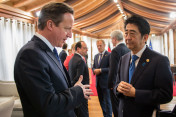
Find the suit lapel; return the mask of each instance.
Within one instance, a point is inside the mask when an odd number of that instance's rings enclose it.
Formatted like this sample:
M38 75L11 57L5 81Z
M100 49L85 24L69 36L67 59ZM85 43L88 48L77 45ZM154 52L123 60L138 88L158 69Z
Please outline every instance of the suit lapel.
M131 52L129 52L129 54L128 52L126 56L128 57L125 57L125 59L121 65L122 65L123 68L124 66L124 71L121 72L123 72L127 71L128 72L124 73L124 80L125 82L129 82L129 68L131 56Z
M100 64L99 67L103 64L104 58L106 55L107 57L107 51L104 52L106 53L104 53Z
M98 62L99 55L98 53L95 57L95 63L97 69L99 67Z
M53 52L46 51L46 52L53 60L58 67L60 69L63 74L64 77L67 83L69 84L66 75L61 65L61 67L58 61L54 55ZM62 65L63 65L63 64Z
M35 44L39 44L38 45L42 50L46 52L49 57L52 58L55 63L59 68L63 74L64 77L68 85L69 85L65 72L64 72L59 63L55 56L48 46L40 39L36 36L35 35L32 39L32 41L36 41L37 43Z
M132 77L131 84L135 85L133 84L135 84L137 80L139 80L141 73L146 69L150 62L151 58L152 57L148 54L149 52L149 48L146 48L141 57L138 64L136 70L135 68L134 75Z

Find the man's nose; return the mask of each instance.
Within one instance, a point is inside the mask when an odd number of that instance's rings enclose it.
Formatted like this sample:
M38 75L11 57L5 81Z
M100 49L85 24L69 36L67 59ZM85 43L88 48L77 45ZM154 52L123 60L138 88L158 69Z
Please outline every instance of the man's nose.
M72 38L72 31L68 31L70 32L67 32L67 37Z

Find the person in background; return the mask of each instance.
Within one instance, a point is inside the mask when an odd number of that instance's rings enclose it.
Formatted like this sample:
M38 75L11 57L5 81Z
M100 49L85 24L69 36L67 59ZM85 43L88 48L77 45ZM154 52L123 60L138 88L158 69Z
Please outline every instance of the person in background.
M68 70L71 80L72 85L76 85L74 84L79 80L79 76L82 75L83 77L82 85L83 84L89 84L89 74L88 67L83 57L87 55L87 53L88 49L86 43L84 41L80 41L76 43L75 48L75 52L73 57L72 58L69 63L69 70ZM75 110L75 114L76 112L77 117L89 117L88 108L88 101L85 99L80 106L78 106Z
M158 109L160 105L168 102L172 100L173 96L173 83L171 70L169 61L167 57L148 48L146 45L150 31L150 26L148 22L144 18L139 16L133 15L125 21L125 40L127 47L132 51L122 56L122 57L119 63L118 71L117 76L117 84L114 89L115 93L119 100L119 106L118 117L152 117L152 114L156 108Z
M71 55L72 53L72 49L68 49L68 55Z
M61 61L63 64L67 56L67 51L66 53L67 49L67 44L65 42L62 47L63 50L60 52L59 56L61 60Z
M130 51L127 47L123 41L123 32L119 30L116 30L112 32L110 36L112 41L112 43L114 47L114 48L111 53L110 58L110 64L109 62L110 66L109 71L108 83L108 87L110 90L111 100L113 113L114 115L114 117L118 117L118 105L119 105L117 97L115 96L113 92L113 88L115 85L117 81L116 77L117 79L118 64L120 60L120 59L122 56Z
M108 89L108 81L109 65L109 60L110 54L109 52L105 50L105 44L104 40L97 40L97 42L96 42L99 53L95 55L94 60L94 62L92 70L93 72L96 76L96 86L99 100L103 113L104 117L112 117L112 107L110 97L110 89Z
M66 60L64 61L64 65L67 70L68 70L69 66L69 62L73 56L75 52L75 47L76 43L74 43L74 45L73 43L71 47L72 53L72 54L66 57Z
M14 77L15 81L21 101L23 109L24 117L76 117L74 110L77 106L81 104L84 100L91 99L87 96L93 93L91 91L89 88L89 85L84 85L81 83L83 78L84 77L80 76L74 86L72 86L69 76L65 68L62 64L55 48L56 47L62 47L68 37L71 38L72 34L72 29L74 21L73 13L74 13L73 9L65 3L51 3L44 6L41 10L40 15L38 19L38 31L27 44L22 47L19 52L16 58L14 69Z

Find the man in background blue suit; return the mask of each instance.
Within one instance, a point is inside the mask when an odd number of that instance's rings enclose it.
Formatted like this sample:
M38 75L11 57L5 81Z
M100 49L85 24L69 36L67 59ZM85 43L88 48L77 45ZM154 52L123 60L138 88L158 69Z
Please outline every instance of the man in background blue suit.
M97 42L96 42L99 53L95 55L94 60L93 69L92 67L93 72L96 76L96 86L99 100L101 107L102 108L104 117L112 117L112 109L110 97L110 89L108 89L108 80L109 66L109 62L110 54L109 52L105 50L105 44L104 40L97 40Z
M71 85L70 79L66 69L61 62L56 50L55 47L62 47L65 42L67 38L72 36L72 31L71 31L73 24L74 20L73 15L73 9L67 5L63 3L52 3L43 7L40 14L38 21L38 27L39 31L32 38L27 44L22 47L17 56L14 69L14 74L15 80L19 94L22 104L24 115L24 117L75 117L74 108L80 104L84 99L84 98L89 99L88 95L91 95L91 90L85 88L89 88L89 85L82 85L82 76L74 86Z

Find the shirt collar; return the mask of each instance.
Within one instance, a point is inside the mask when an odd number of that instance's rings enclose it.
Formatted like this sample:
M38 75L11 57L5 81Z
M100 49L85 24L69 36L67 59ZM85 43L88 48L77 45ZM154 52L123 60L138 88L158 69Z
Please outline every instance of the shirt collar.
M79 55L83 58L83 56L77 52L74 52Z
M51 50L52 52L54 48L51 44L45 37L40 34L36 32L35 35L36 36L40 38Z
M121 42L117 43L115 47L116 47L121 44L125 44L122 40Z
M140 58L141 57L143 53L146 48L146 44L137 54L134 54ZM131 57L133 54L131 50L131 52Z
M106 50L105 49L102 53L98 53L103 55L104 55L104 54Z

